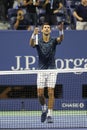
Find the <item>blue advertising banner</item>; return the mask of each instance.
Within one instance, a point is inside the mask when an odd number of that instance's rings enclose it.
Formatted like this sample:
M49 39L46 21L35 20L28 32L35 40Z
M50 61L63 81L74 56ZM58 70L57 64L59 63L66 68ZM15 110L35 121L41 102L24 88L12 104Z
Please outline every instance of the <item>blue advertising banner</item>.
M32 33L32 31L0 31L0 71L5 70L9 70L13 71L18 70L27 70L32 69L30 70L37 69L38 65L38 56L35 48L32 48L29 44L29 40ZM83 68L87 68L87 31L65 31L65 34L63 42L59 45L57 46L56 51L56 61L55 59L56 68L62 69L66 68L67 69L72 68L76 68L78 67ZM87 74L77 75L73 74L66 75L68 74L59 74L58 77L57 84L62 84L63 86L63 99L66 100L61 102L61 101L57 104L56 108L63 109L69 108L72 109L76 108L77 109L81 108L82 109L86 109L86 102L82 100L82 85L85 84L87 85ZM31 83L35 85L36 84L36 80L35 79L33 83L32 79L34 79L34 77L31 79L25 77L20 76L18 81L16 74L14 78L12 78L9 76L0 76L0 85L27 85L31 84ZM53 31L51 34L52 37L57 37L58 35L58 31ZM75 103L73 100L77 101L75 105ZM39 34L39 37L41 37L41 34ZM70 102L65 102L68 101L68 98ZM74 103L71 102L73 101ZM35 78L36 79L36 75Z
M26 31L0 31L0 70L19 70L32 69L36 69L37 67L38 56L37 55L36 49L33 48L29 46L29 40L32 32ZM60 69L67 68L82 67L86 68L87 66L87 42L86 44L87 36L87 32L85 31L65 31L65 34L63 42L61 43L62 44L57 46L56 55L56 61L55 61L57 69L58 68L62 68ZM52 37L57 37L58 35L58 31L53 31L52 33ZM39 33L39 37L41 36Z

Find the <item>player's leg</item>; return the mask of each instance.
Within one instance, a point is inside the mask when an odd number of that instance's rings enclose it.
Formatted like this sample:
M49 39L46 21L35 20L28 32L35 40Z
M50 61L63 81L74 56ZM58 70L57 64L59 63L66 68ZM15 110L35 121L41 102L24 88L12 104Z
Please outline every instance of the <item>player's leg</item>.
M48 110L53 110L54 102L54 88L48 88L48 98L49 96L48 103ZM51 114L51 113L50 112L50 114Z
M39 101L41 105L42 109L41 120L41 122L44 122L46 120L47 114L47 108L45 100L44 92L44 88L39 88L37 89L38 93L37 91L38 95Z
M43 74L39 74L37 78L37 92L40 104L41 104L42 109L41 122L44 122L46 120L47 112L47 108L44 94L45 80L45 76Z
M39 88L37 89L38 97L39 101L42 107L42 111L45 111L47 107L46 108L46 103L44 93L44 88Z
M48 88L48 98L49 96L48 101L48 107L47 120L48 123L52 123L53 122L52 117L53 110L54 102L54 88Z
M49 75L47 79L48 93L48 98L49 96L48 101L48 107L47 120L48 123L52 123L53 122L52 117L53 108L54 104L54 91L56 80L57 75L53 73L49 74Z

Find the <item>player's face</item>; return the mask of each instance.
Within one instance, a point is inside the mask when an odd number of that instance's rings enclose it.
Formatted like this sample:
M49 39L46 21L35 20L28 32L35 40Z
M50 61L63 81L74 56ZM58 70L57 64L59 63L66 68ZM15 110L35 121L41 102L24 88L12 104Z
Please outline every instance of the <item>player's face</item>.
M42 33L46 35L49 35L51 33L51 29L50 25L44 25L42 29Z

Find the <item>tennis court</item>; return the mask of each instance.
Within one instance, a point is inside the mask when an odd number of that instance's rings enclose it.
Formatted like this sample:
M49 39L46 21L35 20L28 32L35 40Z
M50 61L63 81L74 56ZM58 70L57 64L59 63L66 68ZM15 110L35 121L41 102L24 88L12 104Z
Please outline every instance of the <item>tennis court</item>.
M65 85L65 89L64 89L66 96L65 94L65 98L63 101L63 97L60 99L55 99L55 104L53 114L53 118L54 122L52 123L47 123L46 121L43 123L41 123L41 110L40 105L38 102L38 98L32 99L34 98L28 99L23 100L25 99L18 98L17 100L11 99L12 100L6 99L4 99L0 100L0 129L2 130L2 129L6 130L7 129L12 130L16 129L21 130L25 129L28 130L34 129L33 130L37 129L40 130L44 129L47 130L51 130L56 129L54 130L64 129L69 130L73 129L73 130L77 129L84 130L82 129L87 129L87 103L86 99L83 103L83 100L79 99L80 93L82 91L77 91L80 89L76 89L76 86L80 87L79 86L83 83L87 83L86 76L87 78L87 70L85 69L69 69L68 72L65 68L64 70L58 69L60 70L55 70L55 72L58 73L58 72L61 73L58 77L58 83L61 83L62 79L64 82L63 82ZM29 82L30 84L31 82L33 83L35 82L35 78L32 76L36 74L41 72L37 70L26 71L22 70L24 71L2 71L1 74L0 79L1 77L1 84L5 83L6 84L10 84L14 83L18 85L19 83L19 86L21 83L25 84ZM12 93L11 91L13 91L15 87L12 87L12 89L10 92L10 96L15 95L15 93ZM75 99L73 98L72 100L68 98L69 94L72 94L73 97L75 97ZM36 92L34 92L34 88L33 87L33 92L28 93L28 95L31 95ZM17 87L16 93L19 91L20 86L19 87L19 88ZM69 90L69 86L72 87L72 90ZM42 71L47 74L47 70L44 72L46 70ZM19 95L21 96L19 92L16 96ZM24 93L24 91L22 92L21 90L21 93ZM76 73L77 74L72 74L72 73ZM27 94L27 90L25 93ZM67 92L66 90L66 87L67 88ZM55 94L58 95L58 93ZM53 71L54 71L54 70L50 70ZM73 94L72 92L73 89ZM83 72L84 70L84 74ZM66 77L66 81L65 79ZM67 95L67 99L66 97Z
M0 129L13 129L11 128L16 129L65 129L63 128L67 129L82 128L86 128L87 130L87 112L85 111L54 111L53 115L54 117L54 123L50 124L49 124L45 122L46 123L42 123L40 122L40 118L41 112L39 111L5 111L7 112L3 111L5 112L0 112Z

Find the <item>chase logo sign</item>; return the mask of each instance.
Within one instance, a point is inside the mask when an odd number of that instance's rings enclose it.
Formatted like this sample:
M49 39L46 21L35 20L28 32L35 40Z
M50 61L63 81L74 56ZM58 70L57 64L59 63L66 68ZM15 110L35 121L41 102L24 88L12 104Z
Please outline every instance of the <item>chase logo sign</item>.
M65 102L61 104L62 108L84 108L85 104L81 102L80 103L76 102L78 103L65 103Z

